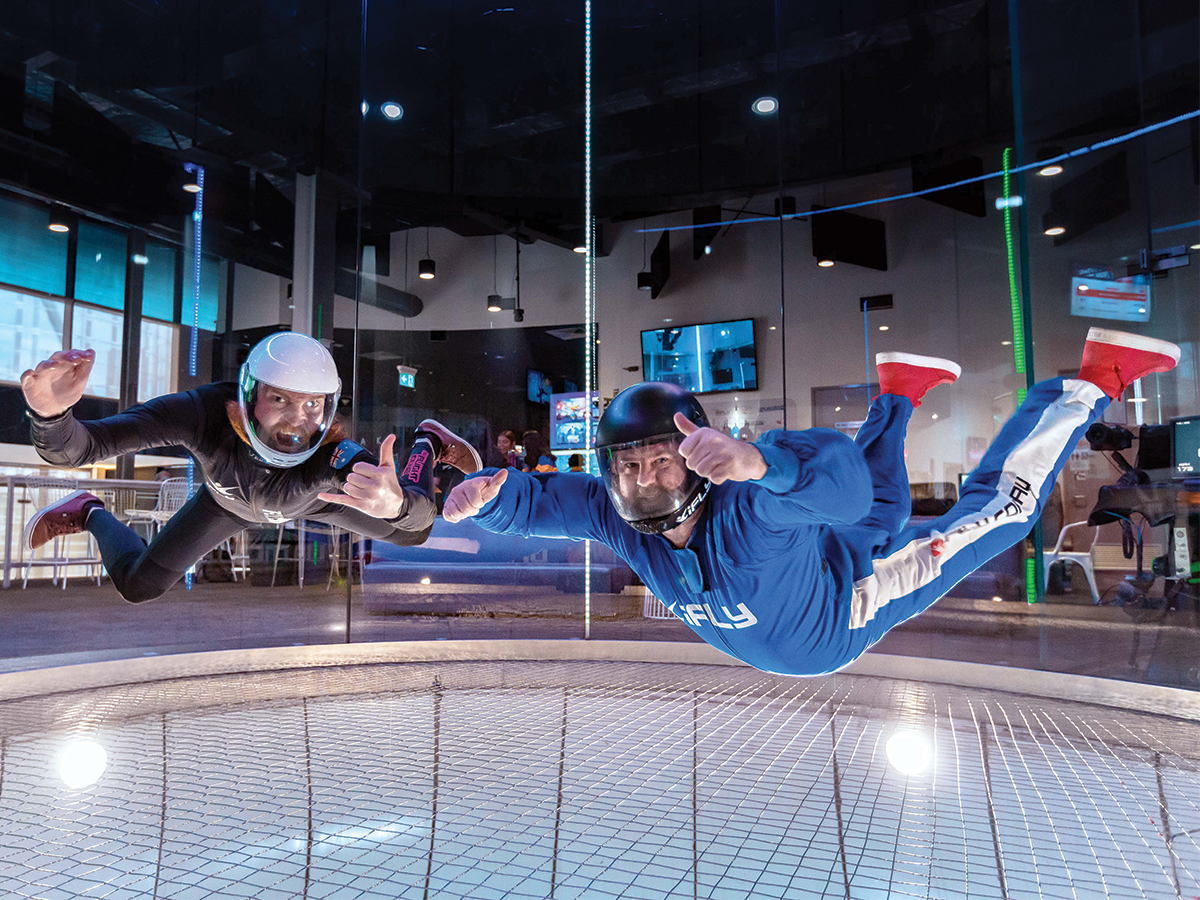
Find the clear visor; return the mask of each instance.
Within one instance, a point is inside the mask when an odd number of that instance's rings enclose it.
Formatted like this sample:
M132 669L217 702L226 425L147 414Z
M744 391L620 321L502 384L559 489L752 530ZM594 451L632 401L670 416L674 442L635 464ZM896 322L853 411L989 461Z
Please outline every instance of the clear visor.
M242 402L252 437L269 451L285 456L302 455L306 456L320 444L336 413L337 394L304 393L283 389L252 379L244 379L250 383L242 385Z
M669 435L653 436L634 442L598 448L600 470L607 490L618 512L626 521L635 522L659 518L675 513L686 504L694 489L702 479L688 468L678 449L685 435L676 432Z

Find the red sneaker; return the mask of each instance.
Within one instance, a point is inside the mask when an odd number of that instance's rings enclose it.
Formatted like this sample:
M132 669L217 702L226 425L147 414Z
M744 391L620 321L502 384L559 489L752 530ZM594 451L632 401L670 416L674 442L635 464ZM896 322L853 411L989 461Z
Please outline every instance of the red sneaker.
M936 385L953 383L961 373L960 366L950 360L898 352L894 353L878 353L876 357L881 393L907 397L915 407L921 406L921 399L928 390Z
M479 471L483 467L481 458L475 448L465 440L452 432L445 426L433 419L425 419L417 425L417 432L426 432L436 436L442 445L438 460L442 464L449 465L468 475Z
M24 541L27 549L32 552L57 537L84 532L89 511L94 508L104 508L104 504L98 497L84 490L78 490L36 512L27 523L24 533Z
M1149 374L1169 371L1177 364L1180 357L1180 347L1171 342L1119 331L1092 327L1087 334L1079 377L1096 385L1115 401L1132 382Z

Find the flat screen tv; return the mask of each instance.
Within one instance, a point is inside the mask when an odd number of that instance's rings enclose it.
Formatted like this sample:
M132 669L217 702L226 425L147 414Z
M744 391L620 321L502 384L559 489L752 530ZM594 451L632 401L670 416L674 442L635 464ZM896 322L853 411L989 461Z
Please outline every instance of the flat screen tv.
M676 384L694 393L707 393L757 390L756 353L753 318L733 321L664 328L642 332L643 378L648 381L661 381Z
M582 392L561 393L552 395L550 402L550 449L557 451L581 451L586 447L593 444L600 413L598 392L594 391L589 394ZM586 406L589 396L592 407L591 427L593 440L585 443Z
M551 379L546 374L534 369L527 369L527 398L530 402L546 404L550 402L552 391Z

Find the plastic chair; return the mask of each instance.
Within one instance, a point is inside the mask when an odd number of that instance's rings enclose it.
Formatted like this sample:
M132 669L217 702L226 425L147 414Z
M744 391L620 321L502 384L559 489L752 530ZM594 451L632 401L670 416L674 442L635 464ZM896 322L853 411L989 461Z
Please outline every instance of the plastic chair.
M1088 522L1084 520L1064 525L1060 531L1053 551L1043 551L1045 581L1044 588L1048 586L1051 566L1056 562L1067 561L1074 563L1082 569L1091 591L1094 603L1099 605L1100 599L1094 572L1095 566L1094 550L1099 533L1099 526L1091 526L1093 530L1092 539L1086 551L1063 551L1062 546L1069 530L1081 526L1088 526Z
M153 523L155 531L164 525L188 502L188 480L184 477L166 479L161 483L158 501L154 509L142 511L128 511L142 514ZM228 539L221 545L229 555L233 580L237 580L240 571L244 579L248 574L248 555L235 553L234 543L242 544L243 531L233 538ZM194 491L201 487L202 482L193 481Z

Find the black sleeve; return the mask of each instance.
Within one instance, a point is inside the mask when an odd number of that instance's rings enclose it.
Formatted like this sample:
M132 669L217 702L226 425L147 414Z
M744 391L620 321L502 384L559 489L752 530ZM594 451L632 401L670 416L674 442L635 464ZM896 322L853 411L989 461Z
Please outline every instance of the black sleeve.
M29 411L32 441L40 456L54 466L77 467L131 452L176 445L195 451L205 430L205 409L197 390L167 395L133 406L114 416L92 421L78 421L70 410L51 418L43 418Z
M404 498L399 515L389 519L372 519L375 525L373 530L356 528L361 533L397 544L423 543L425 537L413 542L414 533L428 534L437 512L435 499L420 485L401 481ZM344 440L318 456L317 468L325 470L324 483L319 487L323 491L341 492L347 477L357 462L366 462L373 466L379 465L379 459L375 454L350 440ZM369 519L373 518L350 508L327 503L325 513L330 514L343 509Z

